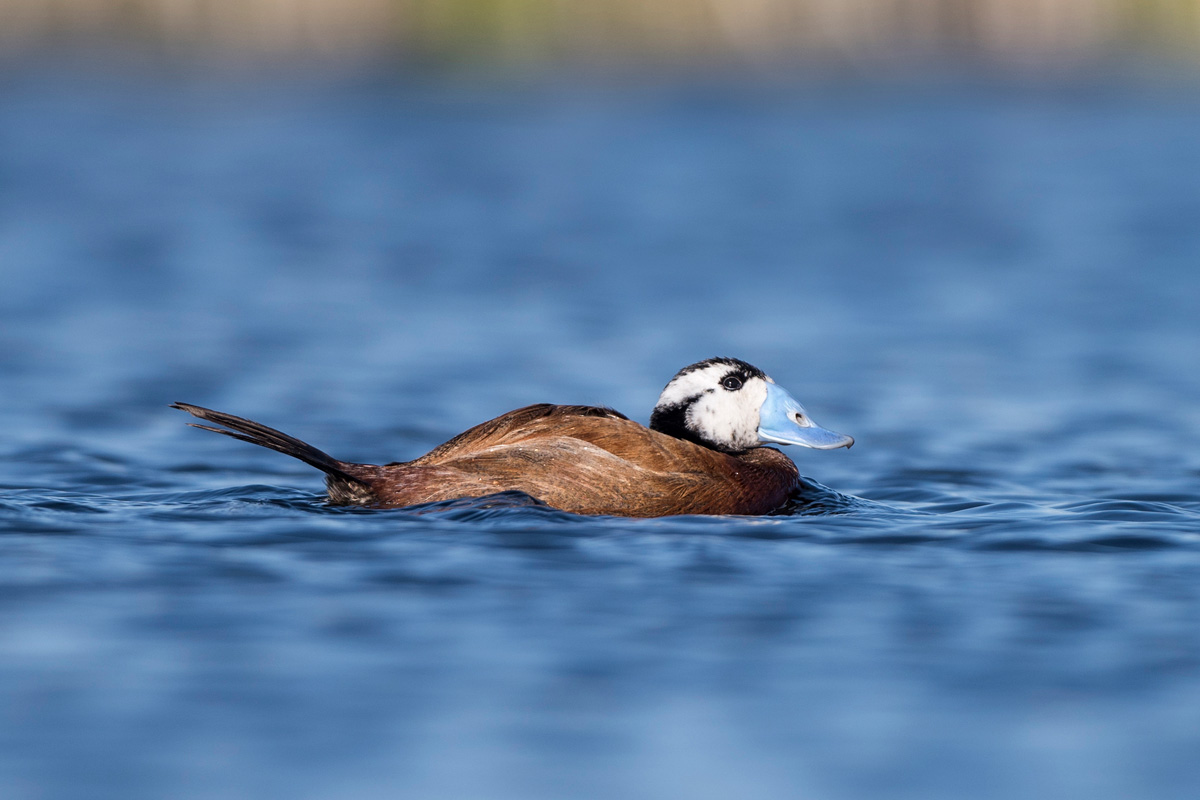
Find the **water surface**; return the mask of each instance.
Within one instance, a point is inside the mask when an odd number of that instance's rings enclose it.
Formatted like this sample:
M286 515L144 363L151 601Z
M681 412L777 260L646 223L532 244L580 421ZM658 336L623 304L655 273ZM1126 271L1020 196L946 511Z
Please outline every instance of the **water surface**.
M485 88L395 81L70 74L12 70L0 86L0 777L13 796L61 797L916 798L998 797L1195 798L1200 786L1200 224L1200 96L1184 85L1073 86L1054 90L938 83L889 88L817 84ZM812 483L796 514L763 518L584 519L502 498L410 512L327 508L316 471L277 454L188 428L169 402L182 399L264 421L350 460L409 459L473 424L528 402L605 403L644 422L661 387L680 366L713 355L737 355L765 369L825 425L857 437L853 451L791 453Z

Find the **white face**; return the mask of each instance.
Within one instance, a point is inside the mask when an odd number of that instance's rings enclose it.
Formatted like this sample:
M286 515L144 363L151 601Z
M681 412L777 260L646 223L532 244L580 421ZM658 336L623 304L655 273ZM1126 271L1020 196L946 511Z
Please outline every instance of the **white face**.
M767 386L771 379L755 370L752 374L734 362L715 361L675 377L661 393L651 420L651 427L662 428L669 424L680 422L692 438L719 449L729 451L743 451L762 444L758 431L760 424L760 410L767 397Z

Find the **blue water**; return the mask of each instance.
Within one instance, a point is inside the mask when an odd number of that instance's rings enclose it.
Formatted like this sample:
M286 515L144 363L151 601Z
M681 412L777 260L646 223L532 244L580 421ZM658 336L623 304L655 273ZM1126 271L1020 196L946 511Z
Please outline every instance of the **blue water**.
M1200 789L1200 90L1185 80L1076 83L1055 88L947 81L894 85L740 81L653 85L569 80L531 86L286 74L256 77L9 67L0 80L0 778L6 797L199 798L1195 798ZM824 425L857 437L852 451L791 451L812 486L795 515L760 518L587 519L501 499L408 512L327 508L318 472L283 456L189 428L168 402L183 400L262 420L351 461L407 460L473 424L529 402L606 403L644 422L662 386L680 366L713 355L736 355L765 369Z

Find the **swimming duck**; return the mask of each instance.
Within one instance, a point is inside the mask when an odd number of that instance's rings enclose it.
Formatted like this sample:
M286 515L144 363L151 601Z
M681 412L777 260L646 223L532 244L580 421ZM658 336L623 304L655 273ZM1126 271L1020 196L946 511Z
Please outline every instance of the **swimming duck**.
M392 508L520 490L555 508L579 514L649 517L683 514L760 515L781 507L800 480L797 467L785 454L764 444L793 444L821 450L852 446L854 438L818 427L798 402L758 368L734 358L712 358L681 369L662 390L647 428L606 407L539 404L517 409L471 428L413 461L376 465L340 461L306 443L254 421L185 403L171 405L218 426L192 425L285 453L324 471L331 504Z

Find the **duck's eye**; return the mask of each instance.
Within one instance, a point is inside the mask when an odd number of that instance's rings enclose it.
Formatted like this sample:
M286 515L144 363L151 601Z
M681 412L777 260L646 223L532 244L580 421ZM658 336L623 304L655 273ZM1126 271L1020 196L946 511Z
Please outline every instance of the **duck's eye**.
M741 380L735 376L730 375L723 379L722 384L723 387L728 390L733 391L739 390L743 384Z

